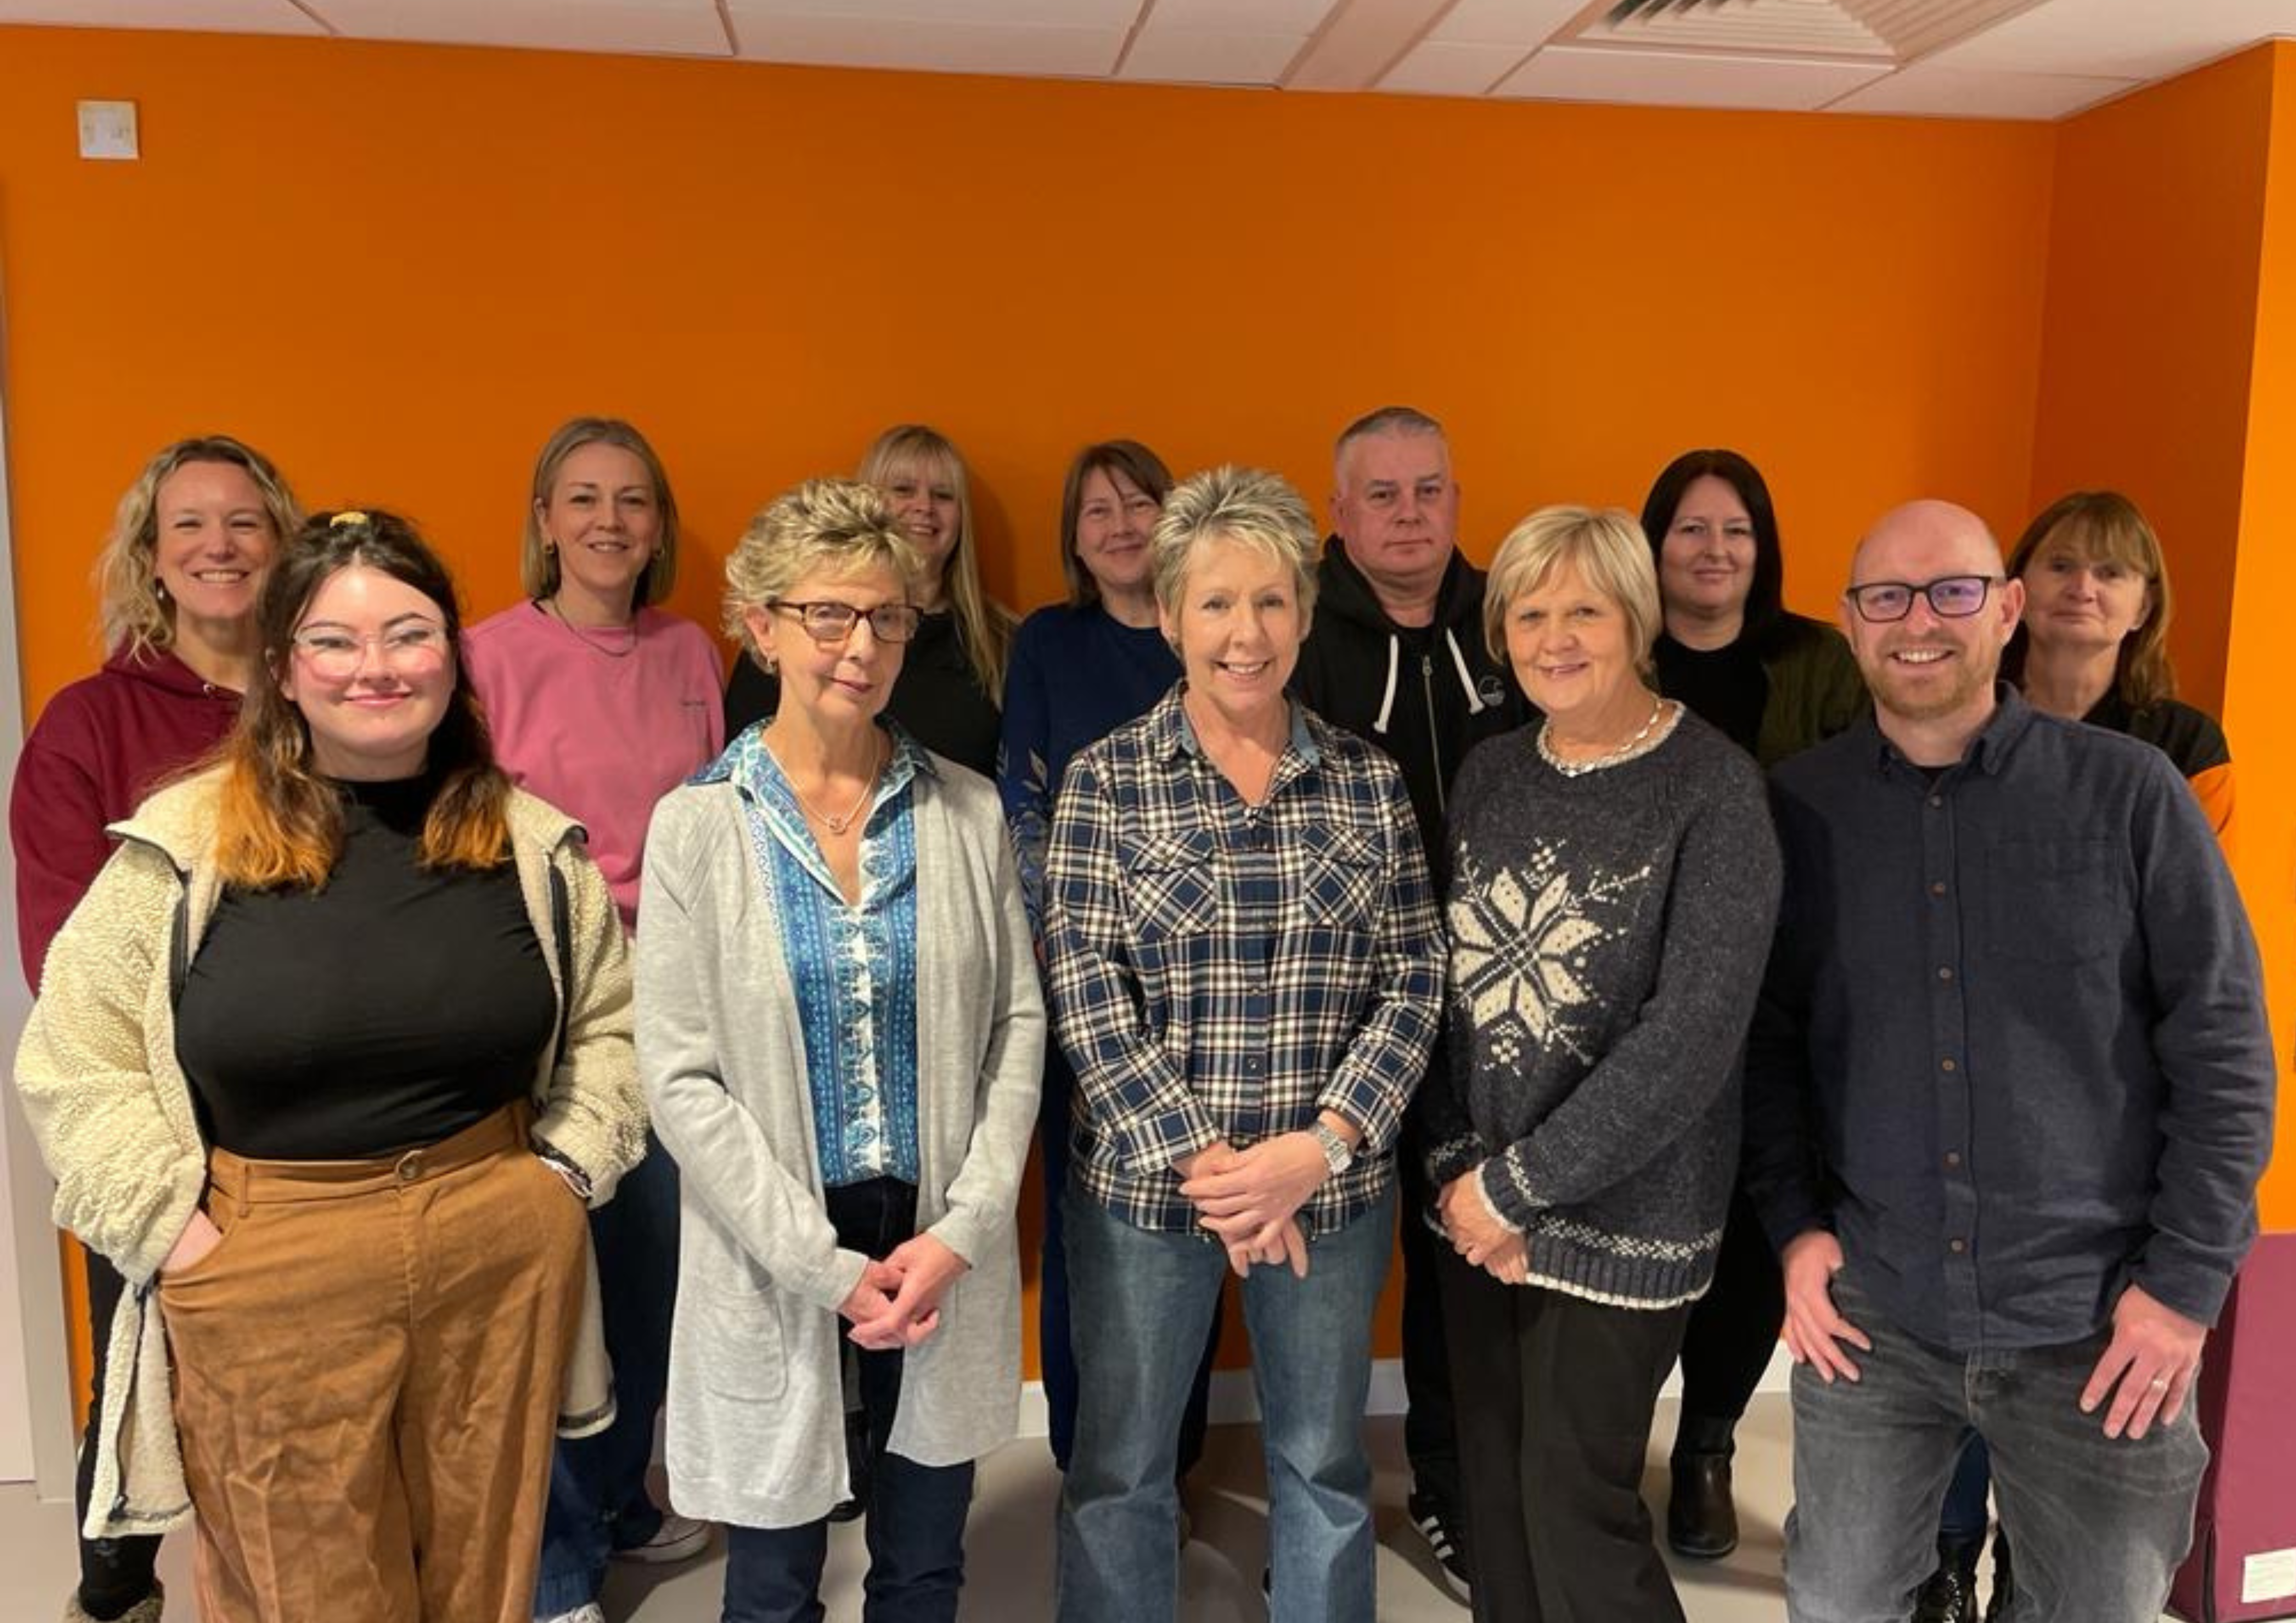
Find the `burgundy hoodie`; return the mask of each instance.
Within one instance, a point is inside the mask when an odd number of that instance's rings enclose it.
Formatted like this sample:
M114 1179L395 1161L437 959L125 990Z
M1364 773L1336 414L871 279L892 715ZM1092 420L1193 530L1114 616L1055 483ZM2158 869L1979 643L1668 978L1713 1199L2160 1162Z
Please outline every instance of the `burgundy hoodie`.
M10 799L10 832L16 866L17 913L22 964L36 996L48 945L95 877L112 849L104 827L127 816L156 784L211 749L229 732L238 714L241 694L202 680L170 652L133 657L123 650L114 653L99 672L65 687L50 701L22 748Z

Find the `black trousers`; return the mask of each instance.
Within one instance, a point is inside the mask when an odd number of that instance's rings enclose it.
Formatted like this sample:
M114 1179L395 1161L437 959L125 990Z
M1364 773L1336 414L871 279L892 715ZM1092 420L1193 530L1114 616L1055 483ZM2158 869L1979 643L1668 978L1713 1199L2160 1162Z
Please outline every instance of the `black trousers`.
M1538 1286L1505 1286L1446 1249L1439 1266L1456 1397L1475 1422L1460 1431L1460 1460L1469 1543L1474 1558L1473 1615L1478 1623L1684 1623L1684 1615L1656 1545L1640 1487L1653 1407L1679 1348L1687 1307L1648 1311L1604 1306Z
M1433 1208L1434 1193L1426 1177L1416 1111L1406 1115L1398 1143L1400 1255L1402 1259L1401 1358L1406 1400L1404 1436L1414 1493L1432 1498L1448 1519L1459 1513L1461 1484L1454 1399L1439 1287L1439 1256L1449 1251L1447 1242L1428 1227L1424 1215ZM1434 1063L1443 1064L1439 1051Z
M1740 1418L1775 1353L1783 1323L1784 1301L1781 1265L1742 1187L1733 1193L1711 1288L1691 1308L1681 1354L1684 1384L1681 1419L1684 1431L1698 1419L1734 1422Z
M126 1612L152 1591L160 1538L152 1536L90 1540L83 1535L78 1541L81 1605L94 1619L113 1619ZM99 1447L98 1429L112 1321L127 1286L122 1276L105 1258L91 1250L86 1252L93 1352L92 1396L78 1456L74 1500L80 1527L84 1526L89 1506Z

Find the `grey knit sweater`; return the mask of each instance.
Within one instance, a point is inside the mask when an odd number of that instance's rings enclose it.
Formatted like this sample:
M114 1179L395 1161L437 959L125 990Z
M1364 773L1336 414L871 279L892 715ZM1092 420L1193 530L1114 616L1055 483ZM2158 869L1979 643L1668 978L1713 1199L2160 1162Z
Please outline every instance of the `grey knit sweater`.
M1653 1310L1693 1299L1708 1287L1739 1157L1742 1046L1767 954L1778 903L1781 865L1761 776L1752 760L1717 731L1687 713L1657 748L1628 762L1567 778L1537 753L1535 724L1478 747L1464 762L1451 795L1449 1075L1428 1081L1429 1167L1439 1187L1479 1163L1492 1205L1528 1237L1532 1283L1600 1302Z

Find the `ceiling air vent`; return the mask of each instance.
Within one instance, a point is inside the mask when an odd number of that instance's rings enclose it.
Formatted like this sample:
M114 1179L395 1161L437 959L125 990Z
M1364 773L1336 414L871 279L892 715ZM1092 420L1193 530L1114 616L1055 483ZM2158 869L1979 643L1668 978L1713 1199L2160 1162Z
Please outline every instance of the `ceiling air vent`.
M1775 56L1848 58L1903 65L2031 7L2037 0L1597 0L1562 37L1585 45Z

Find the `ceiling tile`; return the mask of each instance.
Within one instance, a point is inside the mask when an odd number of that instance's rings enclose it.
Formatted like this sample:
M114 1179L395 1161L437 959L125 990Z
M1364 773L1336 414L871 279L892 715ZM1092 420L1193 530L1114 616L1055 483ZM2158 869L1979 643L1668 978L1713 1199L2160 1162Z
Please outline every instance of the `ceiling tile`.
M1827 111L1862 113L2046 120L2056 119L2136 86L2137 80L1971 70L1943 66L1933 61L1920 62L1867 86L1833 103Z
M1519 54L1545 43L1584 9L1584 0L1457 0L1427 37L1432 41L1515 45Z
M1817 109L1887 72L1882 67L1846 62L1685 54L1636 50L1551 46L1542 50L1493 93L1506 97L1697 107L1802 111Z
M734 14L866 22L938 23L1024 27L1128 29L1139 19L1143 0L730 0L729 8Z
M2272 35L2296 35L2296 0L2046 0L2038 6L1926 59L1956 67L2128 78L2151 81L2232 53Z
M0 0L0 23L201 31L319 35L325 30L286 0Z
M312 9L345 37L594 52L731 56L731 46L712 0L310 0Z
M1419 40L1442 12L1447 0L1349 0L1333 12L1328 24L1316 35L1309 51L1292 68L1286 83L1288 88L1347 91L1363 89L1374 84Z
M857 21L814 17L767 16L749 10L750 0L731 0L735 29L743 58L792 63L949 72L1097 78L1111 72L1126 39L1123 28L1077 29L1002 27L965 23Z
M1389 92L1439 95L1482 96L1521 63L1530 47L1500 44L1453 43L1431 39L1421 43L1382 79L1376 88Z
M1152 7L1144 7L1148 31L1173 28L1243 34L1292 35L1304 37L1315 31L1334 8L1338 0L1153 0Z
M1118 74L1121 78L1194 83L1274 86L1307 42L1306 34L1248 34L1151 27L1136 35Z

